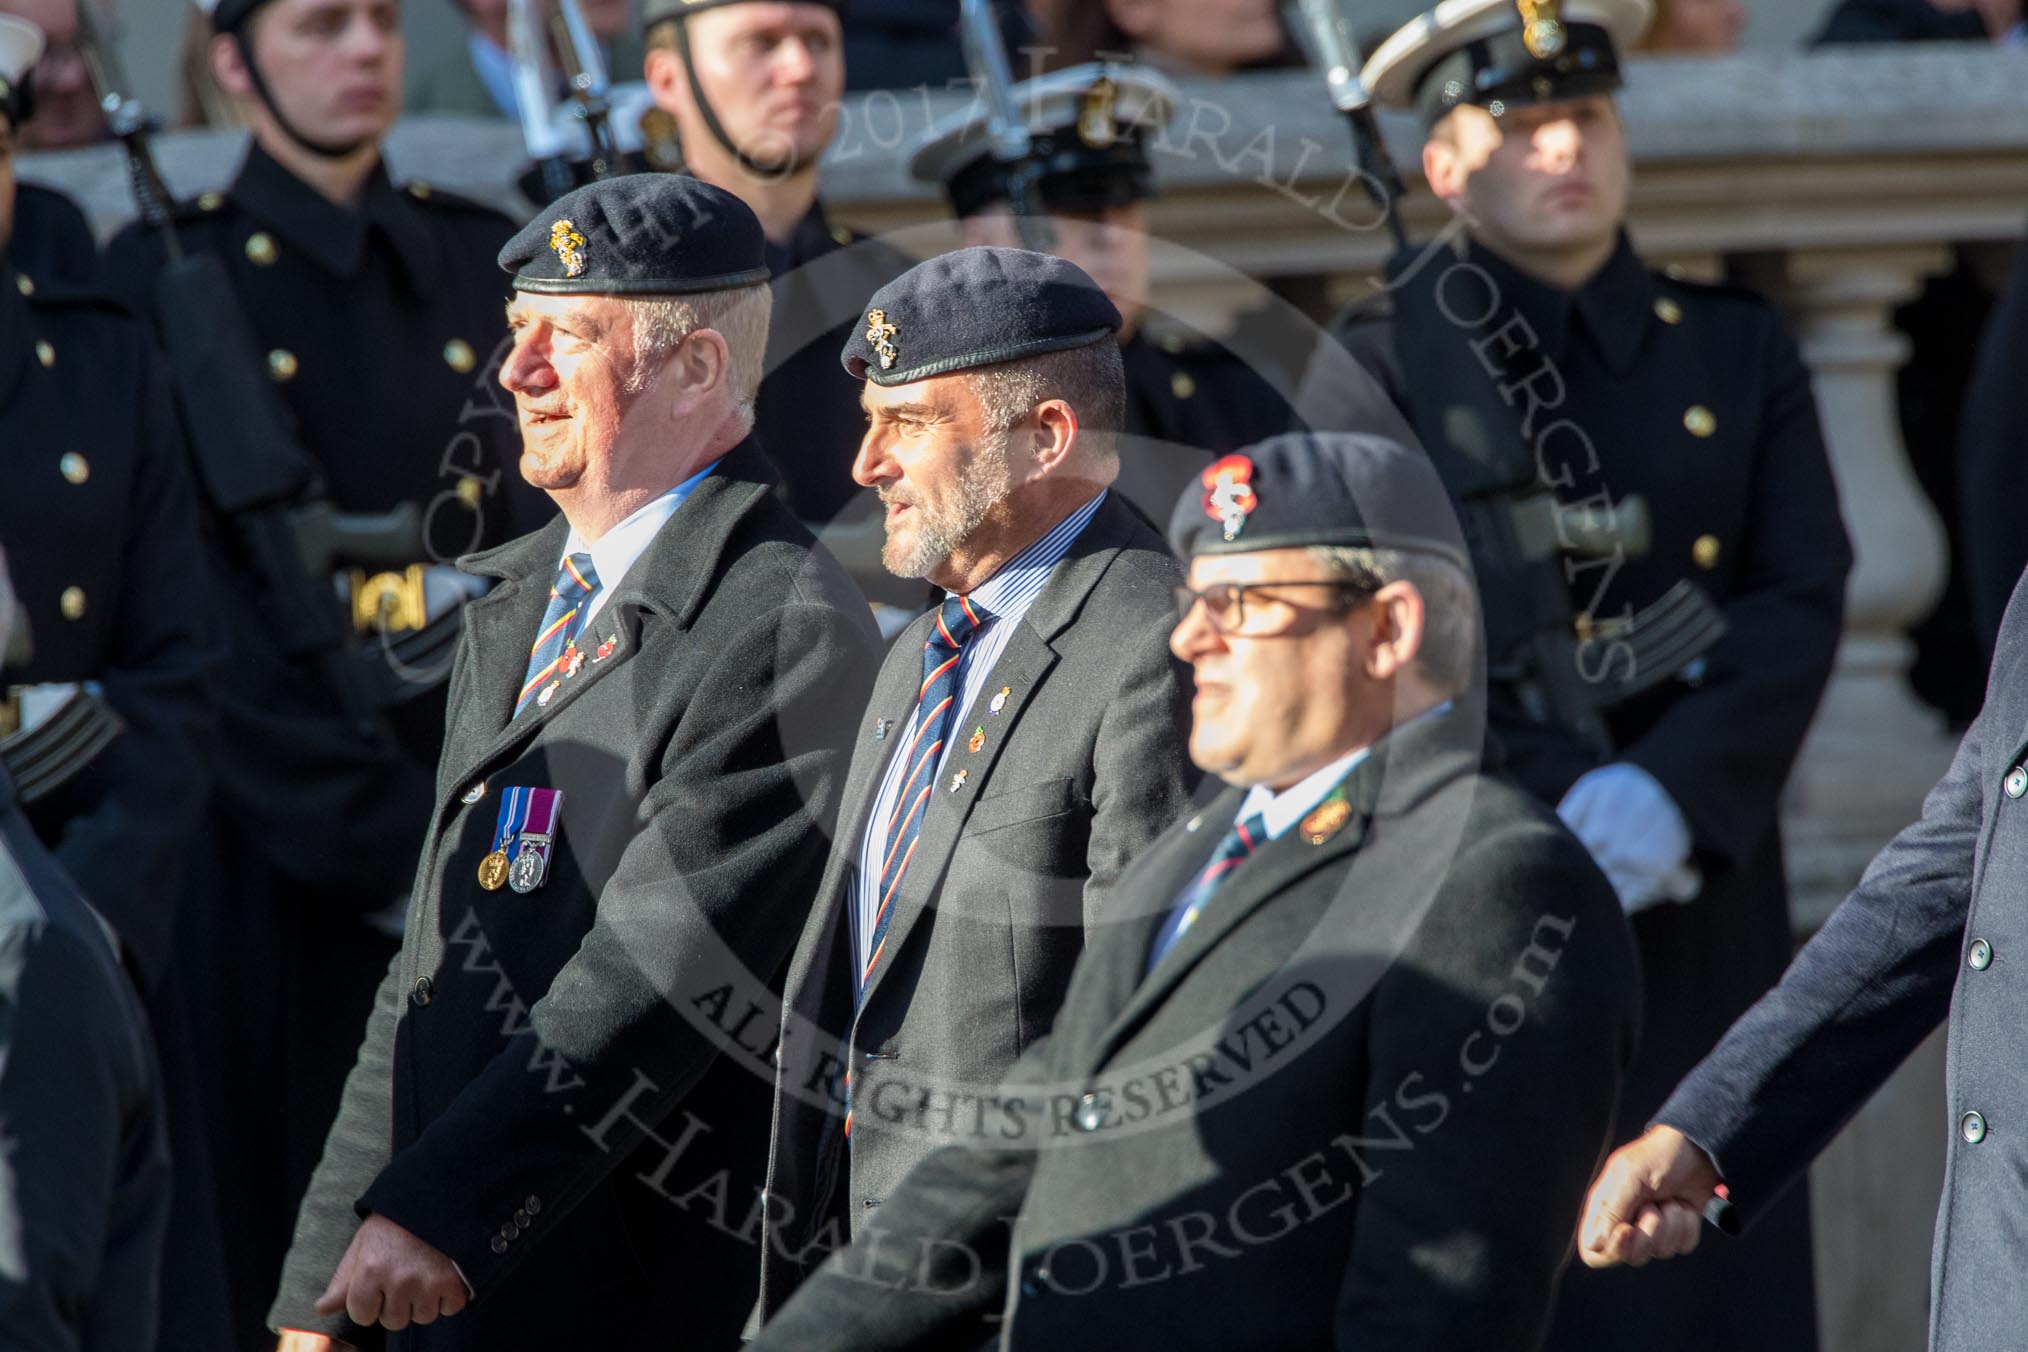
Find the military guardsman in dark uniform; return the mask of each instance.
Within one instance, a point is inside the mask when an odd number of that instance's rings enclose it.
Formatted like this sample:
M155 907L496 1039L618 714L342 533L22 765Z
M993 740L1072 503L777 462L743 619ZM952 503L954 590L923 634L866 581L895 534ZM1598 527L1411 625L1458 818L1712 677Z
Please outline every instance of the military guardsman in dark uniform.
M687 173L737 195L753 209L764 227L775 298L766 378L761 386L756 427L763 448L781 471L790 507L807 523L840 527L823 533L865 589L905 604L919 601L914 588L901 587L879 566L880 514L872 494L854 484L849 469L865 427L857 382L844 374L835 357L859 319L859 303L909 265L897 251L829 219L819 195L818 162L835 135L846 78L838 0L763 3L735 0L647 0L645 76L658 108L673 121Z
M1621 84L1616 49L1644 28L1647 0L1514 5L1512 0L1453 0L1377 47L1362 77L1379 105L1417 109L1428 132L1421 163L1428 183L1466 222L1461 238L1400 261L1389 296L1344 315L1334 332L1430 443L1444 433L1451 381L1481 380L1530 483L1612 521L1626 498L1644 498L1651 522L1649 547L1539 560L1567 585L1578 670L1601 682L1599 665L1648 641L1636 619L1686 581L1704 593L1723 625L1705 647L1646 674L1668 678L1602 710L1602 746L1528 705L1536 675L1509 666L1513 651L1495 636L1491 721L1521 780L1558 810L1614 883L1639 939L1645 990L1642 1051L1631 1073L1621 1120L1644 1124L1676 1081L1783 971L1791 946L1777 801L1832 667L1851 558L1806 369L1780 316L1755 295L1651 273L1622 230L1630 171L1613 92ZM1815 1343L1806 1196L1798 1188L1739 1243L1710 1245L1693 1260L1633 1274L1574 1271L1566 1280L1551 1347L1790 1349ZM1475 563L1489 596L1524 569L1480 536ZM1438 456L1462 496L1467 455ZM1349 425L1363 415L1349 406L1330 425Z
M1173 84L1154 70L1118 63L1088 63L1021 82L1011 90L1016 108L1025 112L1039 170L1035 187L1052 235L1052 251L1084 268L1105 290L1125 319L1120 335L1129 393L1118 490L1156 522L1163 520L1181 489L1217 457L1291 426L1292 411L1265 371L1239 353L1173 327L1159 337L1147 331L1149 251L1145 202L1156 193L1146 142L1168 124L1181 99ZM994 156L984 107L976 105L929 129L910 166L914 178L943 185L968 245L1019 246L1023 243L1011 205L1013 167Z
M141 994L171 1076L167 1109L179 1169L175 1226L182 1238L167 1272L180 1297L165 1313L163 1346L194 1345L221 1332L224 1298L199 1105L192 1096L186 1001L193 989L175 954L175 935L188 921L178 900L217 754L205 684L220 648L202 520L163 372L144 326L104 294L27 274L0 260L0 462L6 469L0 524L34 651L26 663L12 662L0 687L0 763L14 766L12 800L107 923ZM0 244L14 222L13 142L29 106L21 76L44 46L40 31L24 20L0 15Z
M458 604L480 586L450 566L461 553L511 538L547 519L546 505L517 476L513 417L489 375L504 342L503 287L491 261L513 227L502 215L416 183L397 187L382 162L379 141L398 115L403 51L395 7L380 0L216 0L212 68L255 130L245 161L229 188L182 205L172 215L184 252L219 259L254 349L234 358L265 373L339 513L372 515L407 506L423 520L413 556L355 570L335 564L333 585L347 595L356 658L385 697L375 726L348 713L332 681L281 653L263 609L271 582L237 554L222 590L232 650L217 683L225 741L202 889L224 916L186 930L187 961L204 988L218 993L203 1035L221 1177L239 1331L255 1346L298 1198L314 1164L376 982L395 944L367 921L401 902L428 816ZM138 224L117 236L106 253L109 283L151 315L178 359L154 290L168 250L162 230ZM209 391L180 388L186 408Z

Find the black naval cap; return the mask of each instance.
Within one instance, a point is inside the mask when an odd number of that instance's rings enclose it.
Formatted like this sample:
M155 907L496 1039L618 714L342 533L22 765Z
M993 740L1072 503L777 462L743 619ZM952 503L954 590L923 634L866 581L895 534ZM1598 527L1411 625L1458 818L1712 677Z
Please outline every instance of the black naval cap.
M643 27L645 31L667 20L685 18L700 13L728 7L735 4L750 3L754 0L646 0L643 9ZM795 0L795 2L813 4L842 13L844 0Z
M848 373L886 388L938 375L1112 340L1123 319L1097 282L1076 265L1053 255L1012 248L975 246L928 258L879 289L869 302L864 324L847 340L840 357Z
M32 113L30 72L45 51L45 35L37 25L17 17L0 15L0 116L5 116L11 126L18 128Z
M1307 547L1383 548L1434 555L1470 570L1458 520L1451 498L1425 455L1384 436L1349 432L1295 432L1274 436L1214 462L1179 500L1170 522L1169 539L1179 557Z
M237 31L255 12L270 0L193 0L198 9L208 17L215 32L223 34Z
M1623 85L1618 53L1644 33L1652 20L1652 0L1446 0L1395 32L1376 49L1361 73L1361 81L1379 106L1414 108L1429 127L1462 103L1479 106L1498 116L1508 108L1612 93Z
M1093 211L1151 198L1157 189L1145 142L1150 133L1159 134L1173 118L1182 96L1168 79L1152 69L1126 63L1092 62L1057 71L1019 83L1010 90L1013 104L1027 122L1037 190L1046 209L1067 212ZM968 217L1011 197L1013 177L1025 167L1000 160L994 149L988 110L976 104L931 126L911 158L910 173L918 181L942 184L957 217Z
M518 291L548 294L675 295L734 289L768 281L764 231L751 209L734 194L686 175L642 172L595 182L567 193L543 210L506 245L497 258Z

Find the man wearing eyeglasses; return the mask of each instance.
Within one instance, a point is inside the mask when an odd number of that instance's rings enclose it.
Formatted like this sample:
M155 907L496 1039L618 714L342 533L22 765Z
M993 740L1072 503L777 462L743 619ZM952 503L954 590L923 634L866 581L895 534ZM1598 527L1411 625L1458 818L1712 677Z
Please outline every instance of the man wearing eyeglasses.
M1145 1346L1155 1329L1166 1348L1317 1347L1523 1352L1540 1345L1578 1207L1560 1188L1589 1176L1607 1140L1638 1017L1631 938L1610 884L1549 809L1481 767L1474 595L1457 526L1434 472L1420 454L1370 434L1283 435L1217 462L1178 506L1170 537L1191 565L1170 647L1196 674L1190 756L1229 787L1130 865L1078 964L1051 1036L1030 1050L984 1110L985 1135L931 1155L888 1198L865 1236L824 1265L761 1333L755 1349L977 1346L997 1315L1002 1348Z
M1087 934L1111 912L1113 889L1128 862L1186 812L1197 777L1185 752L1188 680L1167 646L1170 590L1182 577L1162 538L1113 489L1125 393L1116 308L1091 277L1069 261L1013 248L962 249L916 266L875 293L841 357L858 381L868 426L850 474L885 504L885 567L942 588L941 604L898 636L856 737L833 855L786 978L767 1193L773 1242L763 1248L762 1311L774 1308L823 1255L877 1221L880 1202L917 1162L944 1143L982 1131L979 1103L1026 1048L1048 1030Z

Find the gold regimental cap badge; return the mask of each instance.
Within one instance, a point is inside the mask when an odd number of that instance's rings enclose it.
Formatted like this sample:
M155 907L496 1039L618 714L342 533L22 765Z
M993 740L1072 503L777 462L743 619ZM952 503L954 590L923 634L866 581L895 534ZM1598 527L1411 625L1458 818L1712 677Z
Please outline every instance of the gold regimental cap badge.
M574 278L584 275L587 265L583 250L587 244L587 240L568 219L559 219L551 227L549 246L558 255L568 277Z
M1115 114L1117 87L1109 77L1101 77L1081 96L1077 120L1077 133L1083 144L1092 149L1107 149L1118 140L1118 127Z
M1525 49L1538 60L1547 60L1559 55L1568 43L1567 31L1560 17L1560 0L1516 0L1523 26L1522 36Z
M898 335L898 328L887 320L884 309L873 309L867 316L866 340L874 349L883 370L891 369L898 358L898 351L893 341Z

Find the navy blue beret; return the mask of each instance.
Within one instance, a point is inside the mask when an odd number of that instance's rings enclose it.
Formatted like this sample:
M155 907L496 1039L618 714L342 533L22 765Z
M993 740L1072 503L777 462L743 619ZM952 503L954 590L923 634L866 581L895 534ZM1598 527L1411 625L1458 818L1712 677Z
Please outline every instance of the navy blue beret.
M880 288L868 303L865 321L846 342L840 358L848 373L881 386L901 385L933 376L1111 340L1123 321L1117 309L1091 277L1075 265L1052 255L1013 248L971 247L927 259Z
M1214 462L1178 502L1169 526L1170 543L1181 557L1305 547L1385 548L1436 555L1469 569L1462 533L1450 496L1424 453L1379 435L1346 432L1298 432L1275 436Z
M210 18L214 31L221 33L229 33L240 27L250 15L263 5L268 0L195 0L198 8Z
M644 30L669 19L687 18L691 15L725 7L749 0L646 0L643 11L643 24ZM837 11L842 11L844 0L798 0L799 3L813 3Z
M507 244L498 257L501 268L513 274L516 290L546 294L677 295L738 288L768 281L764 231L751 209L735 195L685 175L643 172L595 182L566 194L543 210Z

